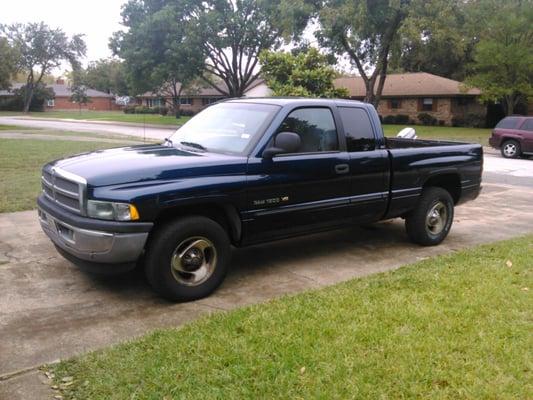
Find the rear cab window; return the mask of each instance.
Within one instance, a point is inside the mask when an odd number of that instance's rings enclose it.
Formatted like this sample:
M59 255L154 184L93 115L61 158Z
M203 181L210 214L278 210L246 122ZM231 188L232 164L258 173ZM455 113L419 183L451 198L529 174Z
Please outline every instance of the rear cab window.
M348 152L370 151L375 150L376 142L371 122L368 114L364 109L355 107L338 107L339 112L344 129L346 139L347 149Z

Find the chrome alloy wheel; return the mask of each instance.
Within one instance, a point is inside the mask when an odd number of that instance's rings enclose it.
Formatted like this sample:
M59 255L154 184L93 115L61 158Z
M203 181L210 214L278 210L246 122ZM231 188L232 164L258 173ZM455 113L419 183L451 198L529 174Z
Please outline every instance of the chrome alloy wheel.
M448 211L446 206L443 202L439 201L433 205L427 214L426 219L426 230L432 235L439 235L443 231L446 226L448 217Z
M217 255L216 248L210 240L204 237L192 237L181 242L175 249L171 258L171 270L172 274L178 283L188 286L198 286L207 280L213 273L215 269L217 261Z
M515 143L511 142L509 143L505 143L503 148L503 152L506 157L510 157L511 158L515 156L517 152L517 147Z

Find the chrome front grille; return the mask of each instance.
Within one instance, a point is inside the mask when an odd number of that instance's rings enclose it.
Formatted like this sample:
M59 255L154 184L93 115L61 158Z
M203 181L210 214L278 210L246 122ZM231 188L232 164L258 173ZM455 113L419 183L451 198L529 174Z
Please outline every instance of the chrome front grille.
M86 183L85 179L56 167L43 170L41 179L42 183L42 189L45 196L56 203L68 209L73 212L80 214L84 214L84 202L86 187Z

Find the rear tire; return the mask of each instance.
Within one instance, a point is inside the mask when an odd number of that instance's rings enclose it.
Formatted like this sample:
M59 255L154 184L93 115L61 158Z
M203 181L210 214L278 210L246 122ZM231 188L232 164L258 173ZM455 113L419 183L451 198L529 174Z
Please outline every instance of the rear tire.
M501 146L501 153L504 158L512 158L510 159L518 158L522 155L521 150L520 144L519 142L515 140L510 139L504 141Z
M448 234L453 222L454 210L454 202L449 192L439 187L428 187L423 190L422 195L416 207L411 213L406 216L405 224L407 233L412 242L425 246L431 246L440 244L445 239Z
M163 297L173 301L191 301L205 297L212 293L223 281L227 273L231 250L228 235L221 226L209 218L198 216L192 216L179 219L161 227L154 234L149 243L145 260L145 272L148 281L154 290Z

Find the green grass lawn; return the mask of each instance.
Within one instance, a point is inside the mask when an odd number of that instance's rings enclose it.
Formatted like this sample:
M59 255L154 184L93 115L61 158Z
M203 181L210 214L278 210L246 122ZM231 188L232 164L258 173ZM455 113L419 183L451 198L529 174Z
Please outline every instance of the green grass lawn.
M423 139L448 140L474 143L478 143L488 147L488 140L491 133L491 129L468 128L458 127L426 126L419 126L409 125L416 130L418 138ZM402 129L407 126L402 125L383 125L384 131L386 136L393 137Z
M72 110L74 111L58 111L36 112L29 113L28 116L39 118L56 118L82 120L105 121L111 121L135 123L140 123L166 125L176 126L184 124L190 117L183 116L178 119L170 115L165 116L149 114L126 114L121 111L83 111L81 112ZM14 112L0 112L0 116L22 116L25 114Z
M391 399L533 399L533 237L532 235L426 260L397 270L350 281L338 285L204 318L178 329L161 330L140 339L47 367L55 374L56 384L62 386L64 398L73 399Z
M44 164L55 159L74 154L94 150L120 146L120 143L112 143L72 141L58 139L53 141L20 139L4 139L0 138L0 212L11 212L36 208L35 201L41 189L40 181L41 169Z

